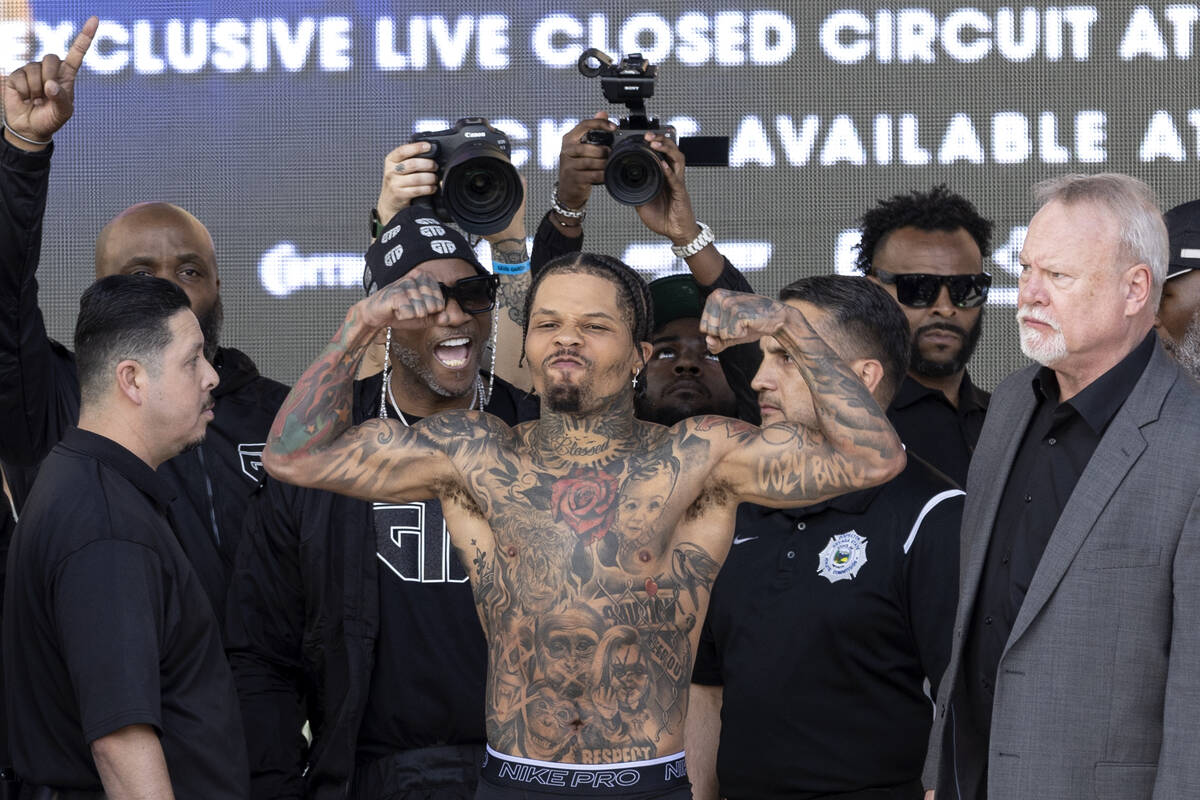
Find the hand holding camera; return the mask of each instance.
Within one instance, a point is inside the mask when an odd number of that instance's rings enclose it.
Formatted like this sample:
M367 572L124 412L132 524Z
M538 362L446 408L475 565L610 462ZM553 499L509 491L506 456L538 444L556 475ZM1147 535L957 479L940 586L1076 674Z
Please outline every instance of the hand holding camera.
M701 233L684 179L686 159L672 138L656 133L646 133L644 137L646 144L658 157L663 187L651 200L636 207L637 214L648 229L669 239L677 246L682 246L694 240Z
M397 213L407 207L418 197L432 196L438 189L438 163L427 156L432 147L427 141L408 143L395 148L385 158L381 188L375 208L381 223L386 224Z
M522 206L524 191L519 174L509 161L510 145L507 135L478 116L459 119L454 127L442 131L420 132L412 136L412 144L425 142L429 145L428 158L437 165L435 192L412 195L413 204L429 205L437 217L447 222L453 222L468 233L480 235L494 234L505 229Z
M610 56L595 48L589 48L583 52L577 62L577 69L586 77L600 77L603 94L609 102L625 104L630 115L620 119L616 127L587 130L584 144L606 147L610 150L603 171L603 181L613 199L627 205L641 206L654 200L667 184L660 164L663 154L650 146L651 137L676 142L675 128L647 115L645 102L654 95L657 68L639 53L628 54L615 64ZM691 151L694 165L727 166L729 141L726 137L686 137L678 140L679 147Z
M582 210L590 197L593 185L604 184L604 170L610 153L607 147L587 140L594 134L615 131L617 126L609 120L606 112L598 112L593 118L582 121L563 136L559 162L557 196L560 204L572 210Z

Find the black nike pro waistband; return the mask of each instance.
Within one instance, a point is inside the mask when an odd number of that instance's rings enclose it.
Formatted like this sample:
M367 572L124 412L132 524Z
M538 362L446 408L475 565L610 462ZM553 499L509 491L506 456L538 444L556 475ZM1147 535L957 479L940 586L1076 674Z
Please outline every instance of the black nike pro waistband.
M481 769L480 779L490 784L549 794L625 797L669 790L688 786L684 752L650 760L591 765L549 762L504 755L488 746Z

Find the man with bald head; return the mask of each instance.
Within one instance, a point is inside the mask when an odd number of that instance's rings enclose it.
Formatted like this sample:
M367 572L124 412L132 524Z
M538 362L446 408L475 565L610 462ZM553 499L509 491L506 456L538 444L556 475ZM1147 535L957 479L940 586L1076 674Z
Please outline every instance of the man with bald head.
M159 468L176 495L170 510L182 544L220 620L246 501L261 476L259 455L271 421L287 387L259 375L252 361L240 351L219 346L222 311L213 239L203 224L184 209L162 201L132 205L105 226L96 240L95 277L123 274L161 277L183 288L202 327L204 352L218 372L214 418L203 446L168 460ZM0 459L19 514L41 461L78 418L80 401L74 354L48 337L38 304L36 277L54 134L72 117L76 73L99 23L93 19L84 24L65 59L51 54L12 73L3 91L5 127L0 145L0 301L5 305L0 317Z
M119 274L149 275L169 280L185 289L200 323L205 340L205 354L211 361L216 357L223 314L213 241L206 227L189 212L173 204L162 202L145 202L133 205L120 213L101 230L95 244L95 261L97 277Z

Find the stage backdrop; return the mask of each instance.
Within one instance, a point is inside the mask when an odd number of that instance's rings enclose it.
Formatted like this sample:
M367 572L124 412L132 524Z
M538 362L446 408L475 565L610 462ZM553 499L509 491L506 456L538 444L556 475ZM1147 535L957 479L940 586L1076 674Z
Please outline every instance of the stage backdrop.
M1164 208L1200 196L1200 112L1196 76L1200 3L1008 4L769 2L420 2L2 2L0 60L6 70L49 51L63 53L88 13L104 20L78 80L76 117L57 138L39 278L48 327L68 344L79 294L92 277L92 241L103 223L135 200L166 199L188 208L208 225L216 241L227 319L223 340L252 354L264 373L290 383L321 348L361 289L362 257L384 154L418 130L442 126L463 115L484 115L512 135L515 162L530 185L530 230L548 205L562 132L601 108L619 114L574 66L581 49L595 45L613 55L639 51L661 67L650 111L687 133L731 136L730 167L692 170L688 179L699 217L713 226L719 246L766 293L795 278L850 268L857 216L880 197L945 181L995 222L994 287L973 372L987 388L1024 362L1016 347L1014 308L1018 250L1032 207L1030 184L1064 172L1123 171L1156 188ZM685 268L621 206L598 188L588 208L588 247L620 256L652 277Z

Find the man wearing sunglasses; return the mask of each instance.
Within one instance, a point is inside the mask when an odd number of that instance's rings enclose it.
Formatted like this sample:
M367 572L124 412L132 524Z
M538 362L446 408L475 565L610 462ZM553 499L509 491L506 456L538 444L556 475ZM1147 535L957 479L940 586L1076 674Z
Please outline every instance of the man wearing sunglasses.
M228 646L245 720L254 798L471 798L483 752L486 648L466 572L452 549L438 501L374 504L318 490L302 489L268 479L250 506L229 597ZM446 306L442 312L406 329L394 327L384 335L383 372L356 381L353 422L384 416L407 425L443 410L482 408L512 424L537 417L537 401L482 368L499 279L483 270L464 238L420 208L408 207L393 216L367 254L367 290L374 291L410 274L425 273L437 279ZM510 257L526 262L522 215L493 239L493 264ZM500 241L518 239L521 252L503 250ZM300 734L306 719L312 730L311 746Z
M992 224L981 216L969 201L940 184L927 192L902 193L880 202L861 217L862 238L858 250L857 269L884 287L901 304L913 334L908 376L888 409L888 416L906 446L960 484L965 485L968 465L983 424L990 395L973 384L965 368L980 338L983 308L991 280L983 270L983 257L989 253Z

